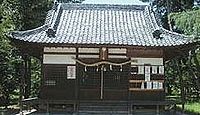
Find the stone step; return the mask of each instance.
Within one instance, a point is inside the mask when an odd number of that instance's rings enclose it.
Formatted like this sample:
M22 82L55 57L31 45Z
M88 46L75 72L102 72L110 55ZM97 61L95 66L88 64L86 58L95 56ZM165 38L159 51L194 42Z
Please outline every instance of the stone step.
M128 108L129 110L128 106L129 107L127 103L121 102L122 103L116 102L83 102L85 103L81 102L83 103L79 103L79 109L78 107L79 113L97 114L106 115L108 114L109 115L113 115L111 114L115 115L119 114L120 115L124 114L128 114Z
M116 105L116 107L121 106L128 106L130 104L79 104L79 106L111 106L115 107Z
M128 107L109 107L97 106L93 107L91 106L89 107L79 107L79 110L84 110L97 111L127 111L128 109Z
M79 113L84 114L89 114L102 115L127 115L128 113L128 111L81 111L80 109Z
M82 106L92 105L97 106L95 105L102 106L116 106L114 105L119 106L126 106L129 104L126 102L106 102L98 101L96 102L80 102L79 105Z

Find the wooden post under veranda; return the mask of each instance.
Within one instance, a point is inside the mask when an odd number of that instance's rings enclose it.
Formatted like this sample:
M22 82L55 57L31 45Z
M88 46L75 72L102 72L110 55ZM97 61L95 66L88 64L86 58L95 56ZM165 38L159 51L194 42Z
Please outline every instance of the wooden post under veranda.
M23 102L24 98L28 98L30 96L31 84L31 59L28 55L24 55L22 56L23 60L20 65L20 91L19 102L20 110L20 114L23 115L23 105L22 100Z
M182 113L184 113L185 105L185 88L182 76L180 76L180 82L181 86L180 84L181 88L181 99L182 109Z
M20 111L20 115L23 115L23 106L22 102L24 93L24 69L23 62L21 62L20 66L19 64L20 68L19 66L20 70L19 69L20 73L20 77L19 90L19 103Z
M25 99L29 98L31 91L31 60L30 56L26 55L23 56L24 64L24 86L25 84L24 91L24 97Z
M182 59L178 59L174 61L176 61L177 68L178 70L178 74L180 81L179 79L181 91L181 99L182 109L182 113L184 113L185 105L185 89L184 82L182 74L182 70L181 72L179 65L180 66L178 62L178 61Z

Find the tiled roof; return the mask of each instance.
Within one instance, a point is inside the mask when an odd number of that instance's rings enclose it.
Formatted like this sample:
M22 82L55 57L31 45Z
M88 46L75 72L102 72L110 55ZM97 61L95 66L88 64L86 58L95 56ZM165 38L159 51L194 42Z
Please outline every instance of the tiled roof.
M90 44L99 45L97 44L106 45L113 45L136 46L173 46L187 44L193 42L189 37L166 30L161 27L159 27L154 16L154 13L151 11L149 6L127 5L121 5L85 4L76 4L58 3L48 14L46 21L44 25L38 28L31 30L14 32L11 34L11 38L34 43L46 43L50 44L54 43L69 44L77 44L86 45ZM160 30L161 32L160 38L155 38L152 33L156 30Z

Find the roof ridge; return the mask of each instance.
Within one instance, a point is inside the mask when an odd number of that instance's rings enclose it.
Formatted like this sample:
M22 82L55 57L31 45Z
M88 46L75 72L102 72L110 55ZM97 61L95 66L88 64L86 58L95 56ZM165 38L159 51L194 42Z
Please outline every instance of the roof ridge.
M47 32L48 37L55 37L55 36L57 29L60 19L60 18L62 14L63 10L61 6L61 3L59 3L55 2L54 5L55 6L51 9L54 10L54 11L51 16L50 20L48 24L49 26L46 32Z
M8 33L8 36L12 37L17 35L18 36L23 36L33 34L38 32L39 30L39 32L43 30L45 30L50 26L47 24L45 24L43 25L33 29L22 31L13 31Z
M111 4L89 4L73 3L59 3L62 4L63 9L116 9L123 10L121 9L132 10L144 10L145 7L149 5L127 5Z
M147 18L150 23L154 23L155 24L150 24L151 28L155 30L152 31L158 30L156 29L159 29L159 27L154 15L154 13L152 13L151 8L150 6L146 6L145 9L144 13L148 16L147 17L146 20Z
M22 31L13 31L8 34L8 36L12 36L11 37L18 35L22 35L21 36L33 34L38 32L39 31L45 30L45 31L49 29L51 29L56 30L57 26L58 21L59 23L58 17L59 19L62 11L61 6L61 4L55 3L53 8L51 9L52 11L51 13L49 22L46 23L41 26L38 27L33 29Z
M74 3L80 3L81 1L85 1L83 0L71 0L73 1L65 0L54 0L54 2L65 3L73 2Z
M51 19L48 24L49 24L50 27L48 28L56 29L56 25L60 19L60 15L62 14L62 8L60 3L56 3L59 4L55 7L57 8L53 10L55 10L53 13L53 15L51 15Z
M161 29L162 30L167 33L179 36L183 36L182 40L183 39L184 39L188 42L199 42L200 40L194 38L198 38L199 37L200 39L199 35L198 37L193 36L195 35L190 35L182 34L172 31L166 29L162 27L160 27Z

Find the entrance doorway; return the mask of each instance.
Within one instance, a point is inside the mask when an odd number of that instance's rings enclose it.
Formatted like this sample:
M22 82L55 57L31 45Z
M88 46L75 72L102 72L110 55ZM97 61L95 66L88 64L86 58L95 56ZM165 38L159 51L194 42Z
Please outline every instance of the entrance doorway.
M129 70L130 64L122 65L124 66L119 66L104 64L98 66L94 66L88 67L84 65L78 64L78 70L77 70L79 78L79 99L82 100L127 100L128 96L128 84Z

